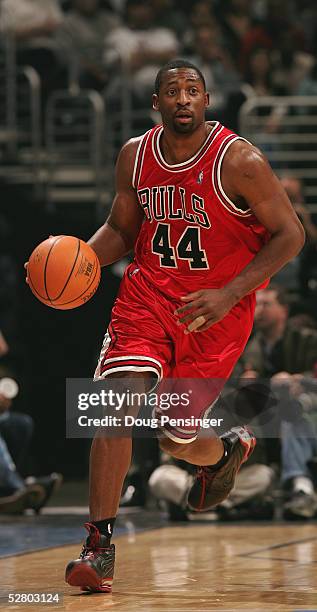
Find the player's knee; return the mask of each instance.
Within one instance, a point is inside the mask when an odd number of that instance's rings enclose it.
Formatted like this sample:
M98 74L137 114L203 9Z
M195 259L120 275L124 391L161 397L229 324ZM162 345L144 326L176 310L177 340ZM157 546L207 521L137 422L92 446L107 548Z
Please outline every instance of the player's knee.
M116 372L108 376L109 379L116 379L121 381L118 385L121 391L123 390L125 391L129 390L135 392L142 392L148 393L154 386L156 381L150 372L137 372L124 371L120 372Z
M183 444L175 442L169 438L163 436L160 440L159 445L160 443L160 449L164 452L176 458L182 458L182 457L185 453L185 449Z

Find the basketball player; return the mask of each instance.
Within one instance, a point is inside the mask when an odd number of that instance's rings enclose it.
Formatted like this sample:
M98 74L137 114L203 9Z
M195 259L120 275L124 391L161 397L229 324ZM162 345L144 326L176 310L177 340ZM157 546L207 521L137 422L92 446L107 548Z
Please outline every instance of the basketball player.
M196 66L179 59L162 67L156 78L153 108L161 114L163 122L142 136L128 141L120 152L116 169L116 194L109 218L89 241L103 265L112 264L134 248L135 260L126 270L114 307L96 373L97 380L109 376L133 378L136 390L143 392L153 388L153 378L159 381L164 377L179 379L183 378L228 379L250 335L255 305L255 289L267 285L267 279L300 251L304 242L303 230L283 188L259 150L217 122L205 123L205 110L210 103L203 76ZM85 590L111 592L114 567L114 545L110 542L123 484L131 459L131 437L97 437L92 443L90 473L90 522L86 524L89 535L79 558L69 563L66 570L66 581ZM197 511L209 509L223 500L233 488L236 472L252 451L256 441L245 428L235 428L220 437L199 437L197 429L172 427L167 424L161 432L160 446L165 452L200 467L188 498L189 507ZM198 418L203 414L197 393L197 410L191 406L191 413ZM210 392L209 405L214 401L220 389ZM179 413L171 408L168 416L177 418Z

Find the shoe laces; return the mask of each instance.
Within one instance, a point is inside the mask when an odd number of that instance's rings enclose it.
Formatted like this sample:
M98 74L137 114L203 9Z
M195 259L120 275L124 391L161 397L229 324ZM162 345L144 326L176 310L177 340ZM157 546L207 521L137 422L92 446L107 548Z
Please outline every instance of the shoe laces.
M101 536L99 530L94 524L88 522L83 525L89 531L89 535L86 541L80 554L80 558L88 557L89 558L93 558L95 554L108 550L109 547L100 547L100 540Z
M199 466L198 469L197 474L197 478L208 481L211 481L214 477L216 473L216 471L212 471L208 466Z
M97 548L100 541L100 533L96 526L91 523L87 522L87 523L83 524L88 531L89 535L86 541L80 554L80 558L88 557L92 557L96 551Z

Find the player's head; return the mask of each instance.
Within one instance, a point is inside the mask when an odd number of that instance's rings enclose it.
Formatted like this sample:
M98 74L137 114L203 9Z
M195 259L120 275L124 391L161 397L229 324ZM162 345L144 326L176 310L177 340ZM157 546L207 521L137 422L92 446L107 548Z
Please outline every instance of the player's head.
M156 76L155 85L155 92L153 95L153 108L161 113L163 124L173 131L178 133L189 134L193 132L204 122L206 109L209 104L209 95L206 91L206 86L204 77L201 71L193 64L185 60L179 59L170 62L161 68Z

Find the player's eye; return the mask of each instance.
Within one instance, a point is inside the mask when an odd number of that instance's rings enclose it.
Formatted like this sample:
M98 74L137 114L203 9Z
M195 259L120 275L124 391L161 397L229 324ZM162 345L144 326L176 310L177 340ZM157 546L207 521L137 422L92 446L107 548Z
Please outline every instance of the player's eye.
M190 94L193 95L194 95L198 93L198 89L196 87L192 87L191 89L190 87Z
M167 95L171 96L175 95L176 91L175 89L170 89L167 91Z

